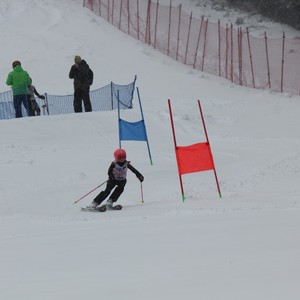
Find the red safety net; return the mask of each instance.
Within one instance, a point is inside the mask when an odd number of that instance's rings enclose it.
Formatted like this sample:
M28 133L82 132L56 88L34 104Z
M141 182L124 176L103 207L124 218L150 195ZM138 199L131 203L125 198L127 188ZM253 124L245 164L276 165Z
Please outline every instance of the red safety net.
M283 34L282 38L254 37L244 28L235 28L231 25L211 22L203 18L194 18L192 14L183 11L181 5L176 7L163 5L149 0L84 0L83 5L112 24L120 30L139 40L152 46L161 52L179 61L196 69L226 78L232 82L244 86L263 89L267 88L277 92L285 92L300 95L300 38L289 39Z

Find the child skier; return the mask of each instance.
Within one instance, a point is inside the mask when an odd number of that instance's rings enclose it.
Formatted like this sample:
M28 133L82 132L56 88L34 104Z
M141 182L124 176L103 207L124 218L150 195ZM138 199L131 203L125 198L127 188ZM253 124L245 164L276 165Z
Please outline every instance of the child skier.
M120 196L123 192L127 181L126 177L128 169L132 171L141 182L143 182L144 178L141 173L140 173L131 165L129 161L126 160L126 153L124 149L117 149L114 154L115 161L112 162L108 170L108 178L105 190L100 192L96 197L88 208L97 208L107 197L111 192L114 188L114 190L105 204L106 208L110 209L113 207L113 203L117 201Z
M45 100L45 96L39 94L34 86L32 84L28 86L28 92L29 90L28 98L29 110L30 116L40 116L41 111L39 106L36 100L35 99L35 95L40 99Z

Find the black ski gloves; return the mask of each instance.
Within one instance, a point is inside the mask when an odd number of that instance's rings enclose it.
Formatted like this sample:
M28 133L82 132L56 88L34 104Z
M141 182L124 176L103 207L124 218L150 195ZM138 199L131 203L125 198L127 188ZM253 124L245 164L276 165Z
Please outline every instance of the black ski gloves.
M140 181L141 182L145 181L144 180L144 177L141 175L137 176L137 177Z

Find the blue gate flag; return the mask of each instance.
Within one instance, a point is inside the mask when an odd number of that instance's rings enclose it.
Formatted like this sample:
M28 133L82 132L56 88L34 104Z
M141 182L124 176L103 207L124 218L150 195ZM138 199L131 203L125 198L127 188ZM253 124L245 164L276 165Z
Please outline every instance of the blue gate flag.
M119 120L120 136L120 140L126 140L143 141L147 141L146 129L145 128L144 120L142 120L135 122L130 122L120 119Z
M139 121L133 122L129 122L122 119L121 120L120 111L120 105L121 103L119 90L117 93L118 105L118 115L119 135L119 147L122 148L121 142L122 140L141 141L146 141L150 160L151 165L153 165L150 149L149 142L147 136L146 129L141 102L140 95L138 87L137 86L137 91L139 102L141 115L142 119Z

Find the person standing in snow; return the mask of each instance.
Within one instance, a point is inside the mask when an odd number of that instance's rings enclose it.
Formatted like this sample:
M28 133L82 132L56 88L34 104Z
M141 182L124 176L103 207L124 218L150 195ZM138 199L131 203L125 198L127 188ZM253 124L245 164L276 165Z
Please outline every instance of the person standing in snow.
M71 68L69 74L69 78L74 80L74 109L75 113L82 112L82 100L84 104L85 112L89 112L93 110L92 109L89 92L90 92L90 87L93 82L93 71L89 67L85 60L81 59L81 57L77 55L74 59L74 64Z
M40 108L36 100L35 99L35 95L40 99L45 100L45 96L39 94L36 89L34 85L30 84L28 87L29 94L28 95L28 105L29 111L31 116L40 116L41 112Z
M105 204L108 209L112 207L114 202L116 202L124 190L127 180L126 178L128 169L132 171L142 183L144 179L143 175L134 168L129 161L126 160L126 153L124 149L118 149L114 152L114 156L115 160L111 164L108 170L108 178L105 190L100 192L95 198L92 203L87 207L96 209L109 195L114 188L114 190Z
M28 104L27 96L28 92L28 87L31 83L31 79L27 71L23 70L21 66L21 62L17 60L12 63L13 72L12 70L8 75L6 82L7 85L12 87L13 95L13 103L15 111L15 115L17 119L18 118L24 117L22 115L22 102L29 116L30 114Z

